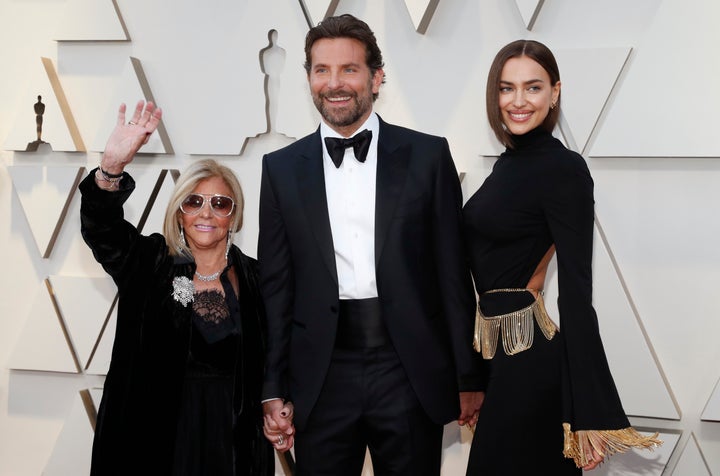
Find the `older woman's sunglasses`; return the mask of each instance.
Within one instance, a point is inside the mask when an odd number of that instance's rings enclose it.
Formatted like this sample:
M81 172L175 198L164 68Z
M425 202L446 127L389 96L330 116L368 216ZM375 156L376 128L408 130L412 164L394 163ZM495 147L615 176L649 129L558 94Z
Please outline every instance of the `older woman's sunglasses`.
M233 212L235 204L233 199L227 196L215 194L207 194L191 193L182 202L179 209L184 213L190 215L197 215L201 210L208 200L210 208L215 216L222 217L227 217Z

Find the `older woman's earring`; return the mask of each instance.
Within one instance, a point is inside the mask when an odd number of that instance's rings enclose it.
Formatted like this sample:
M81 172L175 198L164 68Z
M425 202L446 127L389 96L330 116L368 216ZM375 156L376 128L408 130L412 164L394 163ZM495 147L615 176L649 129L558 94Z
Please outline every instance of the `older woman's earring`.
M228 256L228 255L233 243L233 233L229 231L228 233L227 240L225 255L226 261Z
M556 106L556 102L552 102L554 103L551 103L550 109L553 110L554 110Z
M177 248L178 253L182 254L183 250L182 245L186 245L186 242L184 234L184 229L180 225L179 242Z

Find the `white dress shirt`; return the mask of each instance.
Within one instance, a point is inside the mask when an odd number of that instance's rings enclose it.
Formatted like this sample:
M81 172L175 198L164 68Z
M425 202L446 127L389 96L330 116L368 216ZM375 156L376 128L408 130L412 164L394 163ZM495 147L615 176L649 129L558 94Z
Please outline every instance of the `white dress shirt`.
M375 211L377 152L379 129L379 120L374 111L367 120L355 133L368 129L372 131L372 139L366 159L364 163L356 161L352 147L346 149L342 165L337 169L330 156L324 142L325 137L342 137L322 121L320 130L323 147L323 163L328 209L335 255L340 299L358 299L378 297L375 268Z

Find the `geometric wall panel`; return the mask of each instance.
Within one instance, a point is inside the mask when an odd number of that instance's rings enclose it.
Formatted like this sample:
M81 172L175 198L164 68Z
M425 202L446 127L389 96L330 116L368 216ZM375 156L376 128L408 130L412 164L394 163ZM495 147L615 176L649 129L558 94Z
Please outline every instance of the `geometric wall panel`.
M414 25L417 32L423 34L425 33L440 0L405 0L405 4L412 19Z
M284 147L295 141L287 136L274 132L269 132L247 140L241 160L228 160L222 163L232 169L237 176L242 186L244 199L243 222L243 228L234 236L234 243L242 249L244 253L252 257L256 257L258 235L257 228L259 208L260 186L262 170L262 155L267 151Z
M117 322L117 300L113 307L109 318L103 324L96 347L93 352L89 362L86 366L84 373L94 375L106 375L109 369L111 358Z
M333 16L336 8L340 0L299 0L305 15L308 23L308 27L312 27L314 26L328 16Z
M650 451L646 450L632 449L626 453L616 454L610 457L599 467L592 471L583 474L595 476L628 476L632 475L645 476L659 476L663 475L669 460L675 450L681 435L677 432L664 432L660 430L641 428L637 429L645 435L659 432L659 439L664 442L660 447L654 448Z
M86 172L84 167L79 168L63 166L13 166L8 167L14 187L42 258L49 258L72 199L77 189L79 182Z
M91 401L95 410L95 415L97 415L97 410L100 404L103 392L103 388L90 388L89 391ZM95 425L95 421L93 421L93 428Z
M172 175L169 170L164 169L160 173L150 198L147 203L145 211L141 220L137 222L138 228L141 233L145 235L149 235L153 233L162 233L162 231L167 205L170 201L175 185Z
M128 41L129 37L117 5L116 0L68 0L65 7L54 36L55 41Z
M137 166L131 162L125 169L133 178L136 183L136 188L125 203L123 207L125 220L139 228L144 219L147 220L148 208L150 205L153 209L160 208L164 212L167 201L163 203L154 198L154 191L160 180L167 180L161 177L164 171L155 167Z
M720 381L718 381L712 394L706 405L702 414L702 420L711 421L716 421L720 422Z
M443 433L443 462L441 470L441 475L446 476L465 475L466 471L470 448L473 436L473 432L465 426L461 427L454 422L445 425ZM368 452L365 465L367 469L372 466L370 455ZM364 472L362 476L367 476Z
M130 57L117 81L117 85L113 93L109 95L109 101L106 105L106 111L103 115L95 137L90 146L91 151L100 152L104 151L106 143L117 123L119 104L126 103L126 120L129 121L139 100L152 101L156 106L160 106L155 100L141 63L137 58ZM147 144L143 145L138 154L173 154L173 149L163 121L158 122L156 133L152 134Z
M566 133L570 132L577 151L582 154L615 85L628 59L631 48L606 48L578 49L558 49L554 51L561 72L562 92L562 114L568 125L569 131L562 131Z
M89 278L85 277L51 276L49 280L56 298L62 319L65 323L68 333L81 367L85 368L97 343L99 335L108 317L109 312L117 291L115 284L110 277Z
M713 476L710 470L699 446L694 432L689 439L674 469L673 476Z
M90 474L91 451L94 434L93 427L90 421L86 405L79 392L73 403L71 410L64 422L63 427L57 439L51 455L42 474L48 476L85 475Z
M47 280L41 284L35 297L32 301L32 307L11 356L8 361L8 368L17 370L35 370L53 372L78 373L80 370L74 357L57 312L50 290L50 286Z
M274 130L292 137L300 137L312 131L317 125L303 64L304 58L302 43L308 28L308 22L299 3L280 0L255 0L244 3L236 18L224 20L228 27L243 33L230 37L219 28L208 32L198 45L191 46L204 56L206 48L216 48L215 44L229 44L238 52L214 68L212 77L202 76L200 84L211 90L205 92L194 88L177 108L188 117L182 127L195 132L185 138L187 153L193 155L239 155L246 139L268 131L268 109L277 111ZM214 13L212 20L203 16L197 21L218 24ZM275 36L268 41L274 30Z
M720 55L716 54L711 46L720 44L720 29L716 27L720 12L720 2L713 0L666 0L659 3L650 25L634 48L631 64L603 120L603 124L590 152L592 157L720 157L720 116L716 114L703 114L700 109L709 107L714 109L720 102L720 88L712 87L711 83L697 84L707 78L716 78L720 69Z
M545 0L514 0L519 10L528 31L532 29L539 13L543 5Z
M273 119L272 130L293 138L299 138L313 131L318 125L319 117L308 92L307 76L303 67L305 60L303 49L297 45L302 45L307 29L306 23L298 11L288 9L283 2L272 0L276 8L285 10L280 20L275 17L268 17L266 12L258 11L258 20L262 23L245 26L258 32L253 35L267 37L267 32L274 29L278 34L272 44L273 48L267 51L267 57L262 59L265 74L270 82L274 82L279 86L273 90L269 88L267 100L271 105L271 109L277 113ZM269 67L273 59L272 54L275 49L283 49L282 62L277 61ZM333 8L332 2L322 0L317 2L305 2L306 4L315 3L328 5Z
M628 415L670 419L680 419L681 411L643 324L644 316L637 313L631 300L632 290L625 291L622 269L618 268L608 242L598 234L603 233L598 219L595 229L594 264L594 303L598 313L602 333L610 364L618 387L622 389L623 405Z
M44 142L49 143L54 151L68 151L73 152L86 150L73 115L58 76L53 61L48 58L42 57L41 62L34 67L29 78L26 82L25 92L20 103L22 107L16 114L12 122L13 126L5 140L3 148L7 150L20 151L35 151L40 143ZM36 106L44 103L44 109L36 113ZM41 136L38 140L38 118L40 122Z
M596 226L594 237L593 274L593 304L597 313L600 330L609 365L621 398L624 409L627 415L678 420L680 415L671 390L664 379L664 375L645 336L644 331L629 302L613 263ZM548 273L546 288L546 302L548 311L553 318L559 315L557 307L557 280L556 261L554 257Z

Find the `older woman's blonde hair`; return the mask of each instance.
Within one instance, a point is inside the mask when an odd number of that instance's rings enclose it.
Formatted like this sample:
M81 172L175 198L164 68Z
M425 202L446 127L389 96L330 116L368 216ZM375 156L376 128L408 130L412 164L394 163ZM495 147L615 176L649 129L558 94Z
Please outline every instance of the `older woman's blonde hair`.
M171 255L182 255L193 256L185 241L181 237L181 213L180 206L183 201L196 187L203 180L215 177L221 178L231 190L232 198L236 204L232 213L228 239L232 240L232 234L240 230L242 226L244 203L242 188L234 172L229 168L212 159L204 159L193 163L182 173L177 181L166 210L163 227L163 233Z

